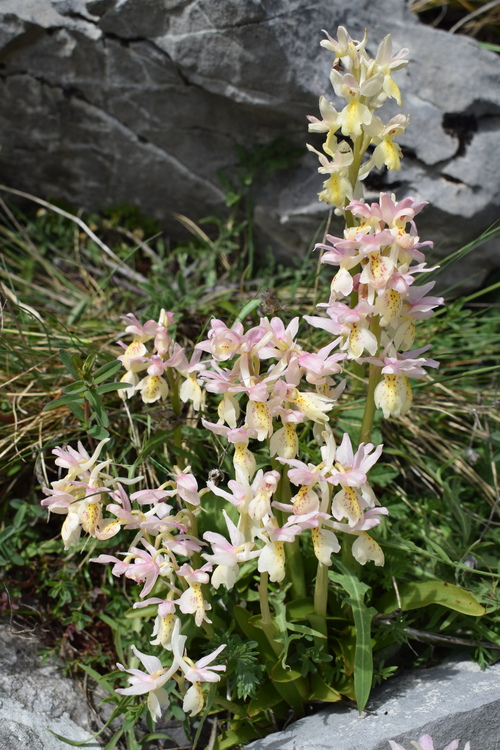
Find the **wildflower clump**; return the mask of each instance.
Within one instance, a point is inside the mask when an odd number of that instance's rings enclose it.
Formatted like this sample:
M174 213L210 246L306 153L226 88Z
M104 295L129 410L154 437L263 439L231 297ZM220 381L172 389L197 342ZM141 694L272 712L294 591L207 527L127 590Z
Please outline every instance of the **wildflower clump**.
M141 398L146 405L168 399L179 418L187 408L192 422L219 446L229 478L217 469L207 480L194 474L190 464L199 463L180 424L161 451L171 473L164 483L151 486L141 477L119 480L111 458L96 462L107 441L102 441L91 458L82 446L55 450L56 463L69 473L51 486L42 505L67 517L62 531L66 548L77 541L81 529L103 542L120 532L131 532L131 541L112 554L105 550L91 562L111 566L111 574L136 583L133 608L159 657L131 649L146 671L118 664L130 683L116 692L125 698L148 694L148 711L155 721L178 689L183 696L183 709L192 716L213 709L233 711L235 716L286 715L290 707L299 716L309 700L339 701L343 695L356 699L361 710L368 699L373 673L371 623L374 610L364 600L369 588L357 575L361 565L384 566L385 556L376 531L390 511L376 497L368 475L382 454L383 446L371 443L371 430L376 409L387 419L406 415L412 403L411 378L426 378L426 368L437 368L439 363L424 356L428 347L414 348L418 321L430 316L443 299L431 295L434 282L418 285L419 276L428 272L423 249L433 244L419 239L415 219L426 203L383 193L376 202L364 203L361 182L373 168L399 169L402 152L394 140L408 126L408 117L398 114L386 123L376 114L389 97L401 103L400 92L391 75L407 63L407 49L393 56L390 36L382 42L373 60L366 53L366 38L355 42L341 26L336 40L328 35L322 46L335 54L330 78L335 92L346 104L339 110L323 96L320 100L321 119L310 117L310 131L326 134L319 171L329 175L319 196L346 220L342 237L329 234L316 247L324 264L335 266L329 298L318 305L318 314L294 318L287 324L278 317L256 319L251 325L212 318L205 337L189 352L174 339L174 313L162 310L158 319L142 323L131 313L125 316L124 337L132 337L119 358L124 368L122 398ZM366 387L364 415L359 438L337 429L337 419L348 397L346 383L354 365L359 368ZM324 344L311 352L305 348L298 332L302 323L324 331ZM239 665L233 654L241 653L241 637L250 647ZM255 687L264 671L266 675L258 696ZM242 695L249 699L249 705L237 708ZM260 653L252 673L253 648ZM207 516L217 520L207 530ZM211 650L199 648L207 639ZM301 652L303 664L293 662ZM141 489L128 490L137 481Z

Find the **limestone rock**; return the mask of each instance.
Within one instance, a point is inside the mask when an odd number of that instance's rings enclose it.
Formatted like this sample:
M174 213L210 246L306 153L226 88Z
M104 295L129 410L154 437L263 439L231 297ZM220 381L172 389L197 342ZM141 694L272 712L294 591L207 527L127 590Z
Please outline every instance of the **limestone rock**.
M55 737L49 730L69 739L82 742L90 739L89 720L85 698L72 680L61 675L61 667L53 658L42 664L38 655L39 641L25 632L19 633L7 626L0 625L0 750L63 750L69 746ZM85 747L96 749L102 746L98 741L94 741Z
M77 206L93 210L123 202L133 203L172 230L171 212L181 212L193 219L225 210L224 193L216 174L234 175L238 162L235 147L266 143L281 135L302 148L308 140L306 114L317 114L319 94L334 98L328 79L331 55L319 47L323 28L334 34L341 23L357 38L368 28L371 53L388 32L392 33L395 48L410 47L411 64L396 75L403 93L403 112L410 112L411 125L401 141L406 156L401 173L377 174L368 184L370 200L381 190L396 190L399 198L410 194L432 202L418 221L421 237L435 240L438 255L445 255L475 238L498 218L500 205L500 173L494 158L500 121L499 59L472 40L422 25L400 0L342 2L336 0L123 0L2 0L0 7L0 72L2 83L0 176L4 183L40 195L62 198ZM316 200L322 183L314 156L307 153L296 165L257 180L254 191L256 227L263 246L270 243L283 258L304 254L328 209ZM457 271L478 285L489 269L500 265L498 241L474 253L473 264Z
M469 739L473 750L497 750L500 733L500 662L482 672L478 665L465 658L456 658L438 666L404 674L391 680L375 692L361 718L356 710L335 705L314 715L300 720L283 731L270 735L247 746L248 750L349 750L390 750L388 740L392 739L411 750L410 742L427 733L433 737L436 750L440 750L454 739L461 738L460 750Z

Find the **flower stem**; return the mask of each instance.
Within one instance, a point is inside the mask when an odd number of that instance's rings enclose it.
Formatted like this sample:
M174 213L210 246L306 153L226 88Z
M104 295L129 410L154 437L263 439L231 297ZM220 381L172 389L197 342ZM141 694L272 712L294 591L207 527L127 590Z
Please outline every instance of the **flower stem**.
M326 616L327 612L328 584L328 568L325 564L318 562L314 595L314 604L315 616L310 618L311 624L314 628L326 636L327 634ZM317 643L321 646L321 640Z
M292 599L307 597L303 563L300 547L299 537L295 537L292 542L287 543L286 548L286 567L287 579L291 582ZM280 502L286 504L290 502L292 493L289 479L286 467L281 466L280 493Z
M170 390L170 401L174 412L179 418L182 413L182 404L180 398L178 381L171 368L167 368L166 372ZM180 421L174 431L174 443L179 464L182 467L186 465L187 461L181 456L182 446L182 427Z
M371 433L376 408L374 398L375 390L381 378L381 367L371 364L369 365L368 386L367 398L361 427L360 438L360 442L366 443L370 443ZM372 320L370 327L371 332L377 337L377 341L380 341L380 326L378 318Z
M271 617L268 596L268 573L263 571L260 575L259 592L259 597L261 613L261 626L264 633L275 654L279 656L281 652L280 644L276 642L276 631L274 623Z

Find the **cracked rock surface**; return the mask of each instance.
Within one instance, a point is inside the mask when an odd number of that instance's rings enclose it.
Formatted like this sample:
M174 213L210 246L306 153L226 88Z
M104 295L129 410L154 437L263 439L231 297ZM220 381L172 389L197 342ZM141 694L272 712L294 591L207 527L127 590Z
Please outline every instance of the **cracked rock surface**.
M8 626L0 625L0 750L62 750L69 746L52 735L50 730L71 740L84 741L90 739L89 720L86 700L74 681L61 675L61 666L53 658L42 664L38 655L40 641L26 633L17 633ZM95 741L87 746L98 750L101 745Z
M366 710L360 717L356 709L334 704L329 708L300 720L283 731L272 734L247 746L248 750L390 750L388 740L392 739L411 750L410 742L427 733L433 737L435 747L441 749L457 738L461 738L460 749L470 740L471 750L498 750L500 734L500 662L482 672L480 667L465 656L451 659L437 666L413 671L391 679L373 692Z
M395 75L403 94L403 112L410 112L411 126L400 140L405 156L401 173L377 174L368 183L368 199L376 198L380 190L397 191L398 197L414 195L431 203L418 222L421 239L433 239L440 257L474 239L500 215L500 173L496 157L500 123L499 57L471 40L422 25L401 0L342 2L338 0L27 0L2 0L0 7L0 75L2 82L0 177L5 184L40 195L63 198L76 206L92 210L128 201L172 230L171 212L180 212L194 220L224 210L224 194L216 174L234 175L238 162L236 145L249 149L282 136L302 148L308 140L306 114L317 114L319 94L334 98L328 79L331 56L318 46L324 28L335 34L339 24L345 25L353 37L360 38L367 27L370 53L389 31L397 48L410 47L410 65ZM305 154L295 165L260 178L255 186L255 220L262 247L271 244L281 257L304 254L328 208L316 200L322 183L313 154ZM491 268L500 266L500 246L492 242L474 253L473 260L446 280L449 285L460 275L477 287ZM397 111L390 103L380 112L385 120Z

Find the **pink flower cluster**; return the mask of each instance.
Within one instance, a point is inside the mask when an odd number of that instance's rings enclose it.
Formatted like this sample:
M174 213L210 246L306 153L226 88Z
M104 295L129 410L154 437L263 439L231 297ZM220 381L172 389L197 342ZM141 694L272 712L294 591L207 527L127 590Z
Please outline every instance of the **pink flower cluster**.
M169 390L168 375L176 379L183 378L179 396L183 402L191 401L195 410L200 410L202 402L202 390L197 376L204 366L199 363L199 352L195 351L189 362L186 356L185 349L172 339L169 329L174 323L174 314L162 309L158 322L149 319L145 324L141 324L133 313L129 313L123 317L128 324L124 332L133 336L133 341L127 346L120 342L124 350L124 354L118 357L127 371L120 382L127 383L131 387L122 389L119 393L124 398L129 398L139 390L144 403L153 403L168 396ZM153 351L148 350L146 343L153 340Z
M396 203L394 196L382 193L378 202L369 205L361 201L352 201L347 207L358 223L345 229L343 238L327 235L325 242L315 246L324 252L321 261L339 267L331 283L330 301L319 306L326 308L326 317L304 316L311 325L325 330L340 339L340 350L345 352L348 359L369 363L380 368L381 377L375 392L375 404L382 409L386 418L405 415L412 403L412 392L408 377L420 378L426 375L425 367L437 368L440 364L432 359L421 357L427 348L412 349L415 337L415 322L433 316L433 309L443 303L443 298L428 295L436 282L419 285L415 283L418 275L435 269L427 268L422 248L432 242L420 242L414 219L426 204L409 197ZM357 304L353 307L343 300L354 292L357 296Z

